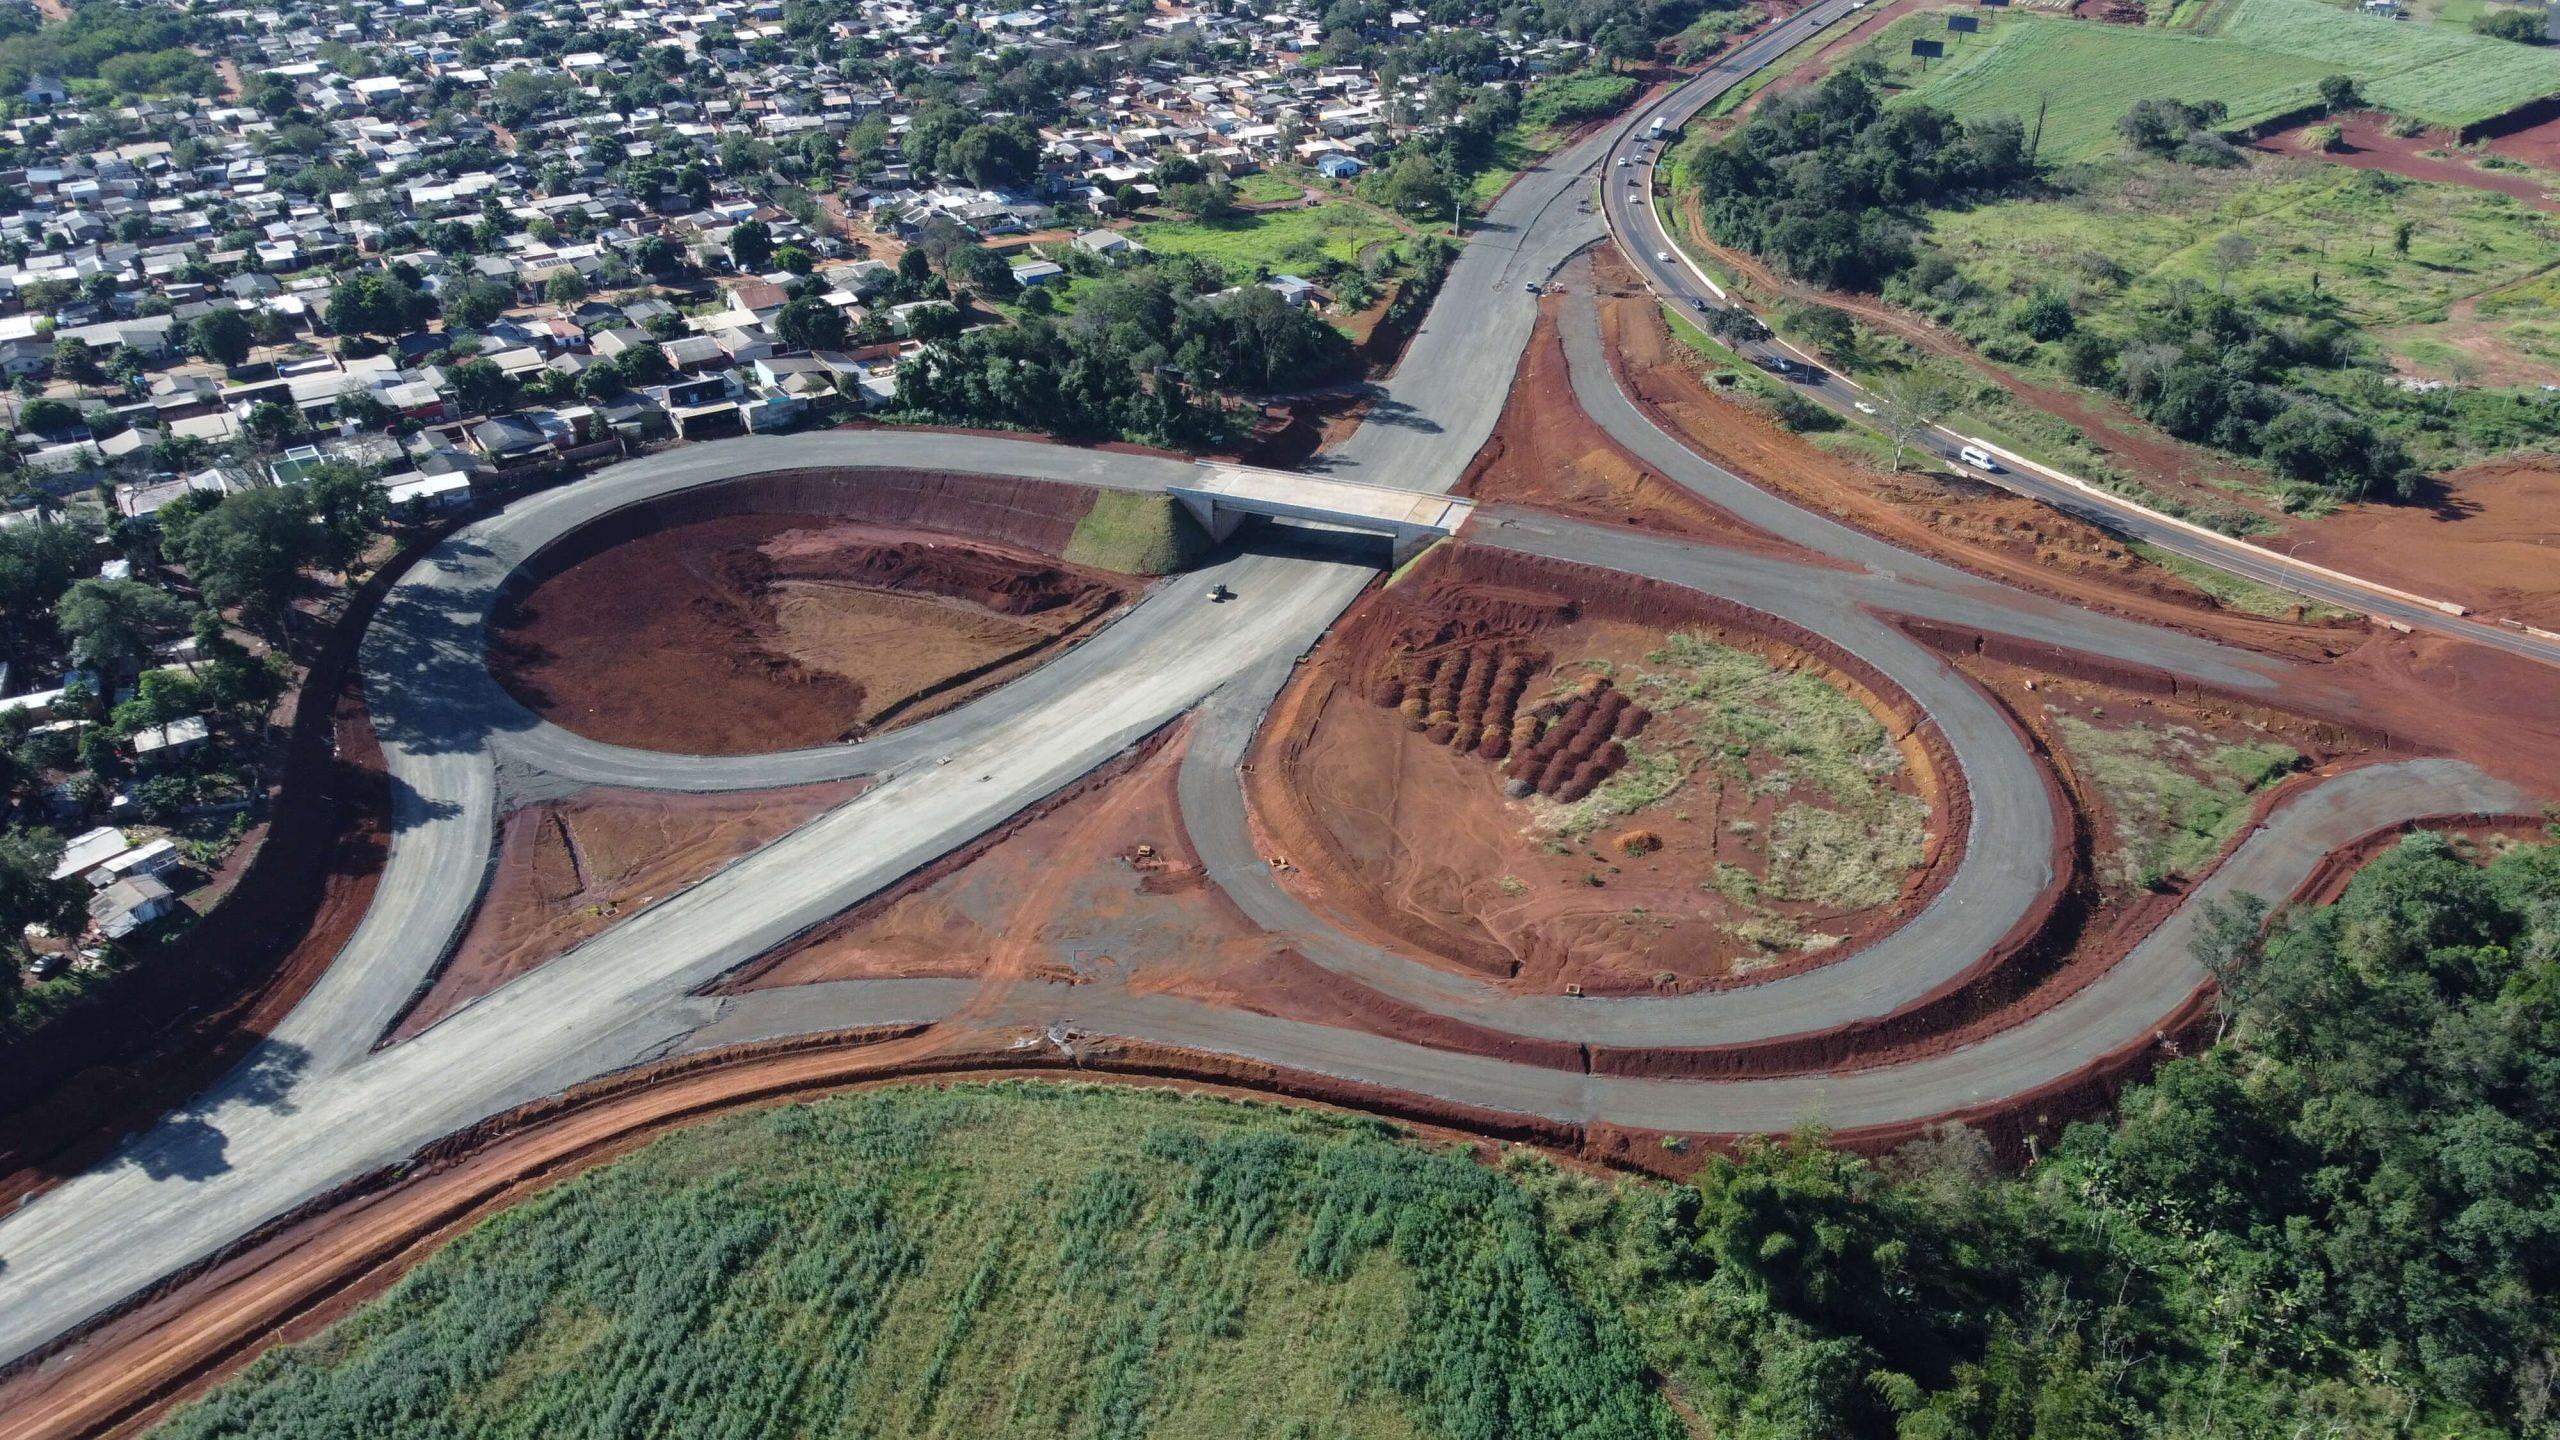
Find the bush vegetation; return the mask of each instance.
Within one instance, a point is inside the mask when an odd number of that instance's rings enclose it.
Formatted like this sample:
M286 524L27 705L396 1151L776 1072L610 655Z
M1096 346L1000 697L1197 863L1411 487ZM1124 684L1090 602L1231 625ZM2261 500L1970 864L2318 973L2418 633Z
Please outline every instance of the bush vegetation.
M1908 263L1916 214L1923 208L2012 191L2033 176L2023 130L2013 118L1963 125L1944 112L1922 105L1884 106L1871 67L1849 65L1828 75L1820 85L1765 106L1728 138L1696 149L1682 169L1702 191L1707 225L1717 239L1766 257L1797 278L1828 288L1870 289Z

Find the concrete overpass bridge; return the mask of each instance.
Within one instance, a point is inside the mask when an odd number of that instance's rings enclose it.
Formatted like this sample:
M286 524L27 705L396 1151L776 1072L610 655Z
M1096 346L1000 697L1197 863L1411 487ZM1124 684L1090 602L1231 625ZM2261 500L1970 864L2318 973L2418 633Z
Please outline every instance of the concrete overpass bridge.
M1438 539L1457 533L1473 512L1473 501L1379 485L1226 464L1203 464L1197 481L1169 486L1169 491L1214 540L1225 541L1250 518L1379 536L1388 542L1390 564L1400 564Z

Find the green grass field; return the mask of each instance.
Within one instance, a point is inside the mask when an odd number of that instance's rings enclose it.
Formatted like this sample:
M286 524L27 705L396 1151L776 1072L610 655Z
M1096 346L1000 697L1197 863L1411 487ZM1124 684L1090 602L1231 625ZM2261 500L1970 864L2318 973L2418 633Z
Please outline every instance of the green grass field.
M1269 172L1259 172L1234 181L1233 189L1237 201L1248 203L1267 203L1294 200L1302 193L1302 184L1288 176Z
M1374 242L1400 240L1403 234L1388 220L1358 203L1335 199L1312 208L1238 216L1217 222L1159 221L1134 226L1134 237L1160 253L1197 255L1217 261L1239 284L1263 274L1289 273L1328 258L1347 263L1356 260L1362 248Z
M2230 0L2207 15L2198 32L2262 51L2300 57L2356 78L2365 96L2383 107L2435 123L2459 126L2485 120L2560 91L2560 51L2479 36L2456 24L2413 24L2351 14L2316 0Z
M1157 1092L1021 1085L884 1092L726 1119L675 1135L494 1219L447 1248L359 1314L309 1344L277 1352L162 1428L163 1436L657 1436L1240 1437L1579 1436L1669 1440L1681 1433L1622 1322L1593 1303L1550 1253L1542 1212L1516 1184L1462 1150L1424 1149L1375 1122Z
M2500 195L2449 185L2417 184L2306 160L2259 160L2246 169L2206 170L2163 162L2104 160L2076 180L2065 199L2012 201L1930 215L1932 242L1996 295L2022 295L2039 285L2065 286L2080 298L2083 323L2110 334L2130 334L2138 316L2175 285L2224 286L2214 253L2222 236L2236 231L2250 241L2253 257L2227 276L2231 294L2262 295L2279 311L2301 308L2317 274L2321 297L2384 349L2419 369L2444 376L2451 352L2441 337L2458 333L2491 370L2527 380L2556 361L2550 305L2560 297L2547 218ZM2411 226L2405 255L2394 244L2402 223Z
M2040 102L2046 103L2041 157L2053 161L2084 159L2120 150L2116 124L2139 99L2219 99L2229 106L2234 124L2264 119L2315 101L2318 81L2335 67L2225 41L2146 28L2016 16L1999 19L1990 38L1967 37L1949 59L1934 64L1908 94L1968 119L2011 114L2032 126Z
M2007 113L2032 123L2039 103L2045 103L2043 157L2060 162L2113 154L2122 148L2114 127L2135 101L2152 98L2222 101L2234 126L2254 123L2316 103L2318 81L2331 74L2349 74L2373 103L2432 123L2464 126L2560 91L2560 51L2486 39L2458 26L2370 20L2316 0L2223 0L2191 31L2014 15L1991 20L1987 38L1947 36L1939 14L1925 12L1896 23L1873 48L1912 95L1968 119ZM1923 36L1945 38L1953 53L1922 71L1908 56L1908 40Z

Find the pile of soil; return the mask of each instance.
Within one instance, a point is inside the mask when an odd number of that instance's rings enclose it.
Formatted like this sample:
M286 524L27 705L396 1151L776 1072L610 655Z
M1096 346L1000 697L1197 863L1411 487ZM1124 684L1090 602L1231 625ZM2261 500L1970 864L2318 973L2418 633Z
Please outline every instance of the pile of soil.
M1256 824L1288 883L1349 928L1539 993L1577 984L1590 992L1679 991L1821 964L1890 929L1952 860L1951 847L1927 835L1918 864L1896 879L1892 902L1844 911L1733 891L1758 891L1774 863L1768 839L1779 814L1822 798L1802 781L1747 785L1693 772L1667 797L1625 816L1586 824L1570 804L1590 792L1580 768L1648 728L1630 695L1593 679L1640 668L1676 629L1834 683L1874 712L1907 761L1881 783L1892 794L1928 802L1945 770L1926 738L1862 685L1796 645L1637 582L1612 595L1608 581L1552 572L1547 562L1463 546L1446 548L1359 608L1315 654L1268 719L1245 781ZM1513 738L1480 721L1475 744L1434 743L1463 724L1432 724L1427 691L1419 730L1403 694L1383 705L1397 678L1452 669L1443 656L1490 655L1496 697L1507 667L1526 670L1517 715L1550 714L1547 732L1561 737L1540 770L1559 770L1554 793L1536 793L1486 757L1483 737ZM1579 731L1593 732L1589 755L1574 756Z
M639 911L677 893L869 788L868 778L746 793L689 795L596 788L567 799L524 806L504 817L491 885L458 946L427 992L393 1030L395 1044Z
M854 739L937 713L1014 676L1124 603L1128 581L1009 546L804 514L736 514L696 520L624 540L546 578L497 617L491 667L513 695L543 717L593 739L648 749L703 754L757 753Z
M1563 301L1552 298L1542 302L1540 316L1496 428L1460 480L1458 492L1486 503L1518 504L1604 524L1617 524L1815 563L1823 562L1712 505L1643 464L1603 432L1575 403L1555 316Z

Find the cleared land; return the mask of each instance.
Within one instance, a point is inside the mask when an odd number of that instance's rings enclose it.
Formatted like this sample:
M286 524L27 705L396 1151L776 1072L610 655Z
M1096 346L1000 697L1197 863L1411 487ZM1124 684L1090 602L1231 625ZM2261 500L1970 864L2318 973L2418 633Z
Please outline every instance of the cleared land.
M1133 236L1159 253L1196 255L1218 262L1234 282L1245 283L1265 275L1313 268L1324 260L1353 264L1368 245L1404 239L1403 232L1382 215L1357 202L1335 199L1308 208L1239 215L1217 221L1154 221L1133 227Z
M1319 1437L1525 1434L1667 1436L1679 1433L1624 1324L1553 1252L1547 1218L1528 1192L1473 1159L1473 1147L1425 1149L1374 1123L1172 1095L1021 1085L880 1093L725 1120L673 1136L484 1224L316 1342L278 1352L162 1429L169 1436L381 1433L388 1414L481 1434Z
M535 712L582 735L616 744L694 754L753 753L843 740L933 713L1006 676L1116 607L1126 595L1120 578L1003 547L814 516L751 514L697 521L627 540L549 577L502 617L491 660L502 681Z

